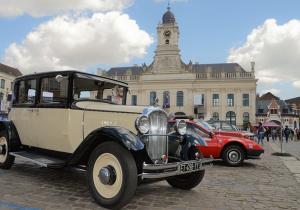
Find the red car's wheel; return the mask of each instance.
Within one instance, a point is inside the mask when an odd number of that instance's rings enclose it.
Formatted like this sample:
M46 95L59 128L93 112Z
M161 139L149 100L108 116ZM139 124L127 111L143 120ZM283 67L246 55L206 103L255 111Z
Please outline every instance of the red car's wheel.
M245 156L243 149L239 146L235 145L231 145L227 147L226 147L224 151L223 150L223 155L222 157L224 161L225 161L228 166L239 166L243 163Z

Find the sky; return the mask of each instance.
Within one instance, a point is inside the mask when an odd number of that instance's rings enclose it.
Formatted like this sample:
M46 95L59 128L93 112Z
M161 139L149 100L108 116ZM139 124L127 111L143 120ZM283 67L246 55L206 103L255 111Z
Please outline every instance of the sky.
M95 73L97 68L107 69L117 66L129 66L144 63L148 64L152 62L156 45L156 27L166 9L168 1L164 0L26 0L0 0L0 62L20 69L23 74L43 71L67 69L77 69ZM300 1L296 0L228 0L224 1L216 0L170 0L171 10L175 15L180 31L180 45L182 60L187 63L191 60L200 63L214 63L237 62L247 70L250 70L250 62L255 61L256 77L258 81L257 92L261 94L270 91L283 99L300 96L299 92L300 88L300 51Z

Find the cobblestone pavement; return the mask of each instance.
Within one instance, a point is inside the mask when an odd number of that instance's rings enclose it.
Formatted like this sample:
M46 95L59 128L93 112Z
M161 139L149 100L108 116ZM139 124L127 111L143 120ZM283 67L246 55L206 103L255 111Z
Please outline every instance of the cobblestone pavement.
M268 144L265 143L266 152L261 160L248 160L243 167L235 168L226 167L221 162L217 162L213 167L208 169L202 183L192 191L182 191L171 187L165 182L161 182L153 184L146 184L139 187L134 198L125 209L201 209L209 210L210 209L230 210L245 209L300 209L300 185L283 163L279 157L270 155L273 152ZM32 210L39 209L103 209L94 203L88 192L85 173L72 170L54 170L43 168L23 162L17 161L17 163L11 170L7 171L0 170L0 209L28 209Z
M289 153L294 156L299 160L300 160L300 141L290 141L287 143L284 141L282 144L283 149L284 151ZM276 142L279 147L280 147L280 141L278 141Z

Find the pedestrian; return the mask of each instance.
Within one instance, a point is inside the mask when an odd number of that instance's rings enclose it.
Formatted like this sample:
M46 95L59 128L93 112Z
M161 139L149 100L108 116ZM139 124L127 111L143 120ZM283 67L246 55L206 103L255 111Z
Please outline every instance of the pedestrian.
M257 131L258 140L258 144L260 144L260 141L263 146L264 132L265 131L264 127L263 127L261 122L259 122L259 125Z
M286 126L283 132L283 134L284 134L286 139L286 143L288 143L288 141L290 133L290 128L289 130L288 126Z
M290 129L290 138L292 142L294 139L294 130L292 129Z
M274 127L271 131L271 134L273 142L276 140L276 136L277 132L275 128Z
M267 142L269 142L269 137L271 133L270 128L268 127L266 127L265 135L267 139Z

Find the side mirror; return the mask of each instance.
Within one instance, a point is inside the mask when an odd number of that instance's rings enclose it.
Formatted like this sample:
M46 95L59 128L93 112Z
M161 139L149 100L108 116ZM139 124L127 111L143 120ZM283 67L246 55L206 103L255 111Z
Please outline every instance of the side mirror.
M59 83L63 81L64 77L61 75L56 75L55 80Z

